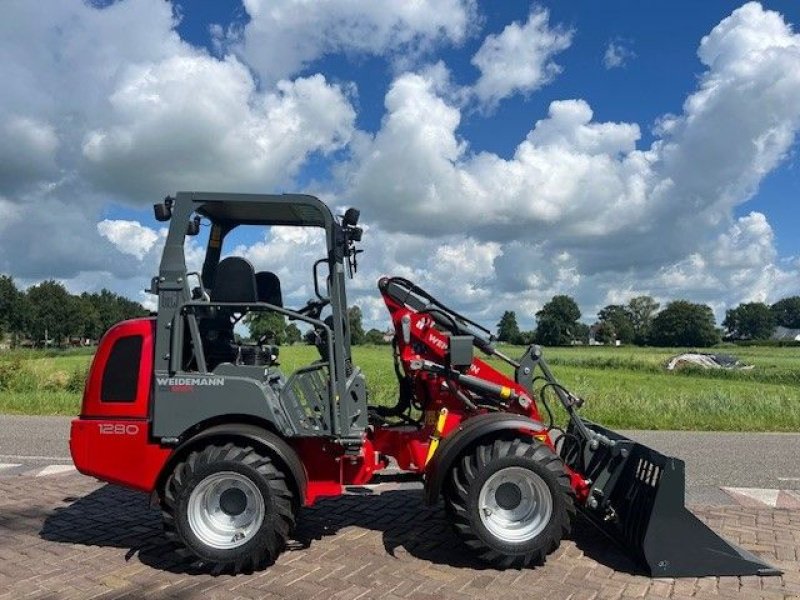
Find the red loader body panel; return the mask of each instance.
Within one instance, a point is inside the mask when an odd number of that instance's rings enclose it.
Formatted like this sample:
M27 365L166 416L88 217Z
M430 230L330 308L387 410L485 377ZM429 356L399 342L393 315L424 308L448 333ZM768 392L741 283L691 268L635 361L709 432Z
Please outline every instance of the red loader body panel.
M152 384L153 344L155 320L150 318L123 321L110 329L101 340L91 366L84 393L80 417L71 423L70 450L76 467L81 473L150 493L154 489L158 476L173 451L150 441L148 419Z
M427 455L428 441L433 435L437 416L442 408L448 411L445 425L441 433L442 440L464 420L488 411L479 407L477 411L471 411L453 394L445 378L419 369L412 368L413 363L422 360L429 360L441 364L445 364L449 346L448 336L436 327L434 319L428 314L413 309L399 301L378 284L392 319L400 361L406 374L413 378L417 398L427 398L425 426L422 430L406 434L378 429L375 433L376 445L383 453L386 446L390 449L389 453L396 457L401 468L424 472L426 466L424 460L420 464L419 457ZM556 451L547 431L537 405L536 398L532 398L526 388L479 358L474 358L467 371L469 375L504 387L519 396L520 400L510 403L506 412L519 414L542 424L541 432L534 433L535 437ZM580 502L586 499L588 484L583 476L567 467L576 496ZM404 327L408 334L404 337Z

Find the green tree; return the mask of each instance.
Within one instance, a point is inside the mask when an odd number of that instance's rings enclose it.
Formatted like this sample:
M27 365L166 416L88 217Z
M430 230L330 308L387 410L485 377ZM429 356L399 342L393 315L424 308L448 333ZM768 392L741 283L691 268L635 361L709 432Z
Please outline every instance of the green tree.
M598 319L600 324L609 325L612 330L614 338L622 343L628 344L633 342L635 337L635 333L630 310L627 306L611 304L605 307L598 312Z
M110 328L121 321L146 316L147 312L141 304L118 295L104 288L98 293L89 293L85 292L80 296L81 300L90 304L94 311L94 317L88 319L86 337L99 338Z
M722 324L732 339L751 339L755 340L768 339L772 334L775 327L776 317L769 306L761 302L741 303L737 308L727 310L725 319Z
M249 312L244 321L248 326L252 340L256 341L265 336L267 341L280 345L285 343L287 338L286 331L286 320L284 316L279 313L272 311Z
M650 342L655 345L676 347L681 346L705 347L712 346L719 342L719 333L715 326L715 320L711 308L706 305L696 304L683 300L672 301L653 319L650 331Z
M633 330L635 343L639 344L643 344L647 343L651 325L660 305L650 296L644 295L632 298L629 302L627 306Z
M73 297L78 311L77 317L78 321L78 327L76 333L82 338L97 339L103 334L105 330L98 311L89 299L87 294L83 293L80 297Z
M562 323L556 319L549 316L544 316L538 319L534 337L536 343L548 346L556 346L564 344L563 330Z
M497 326L498 330L498 340L502 342L513 343L520 343L520 330L517 321L515 311L505 311L502 316Z
M800 328L800 296L793 296L779 300L771 306L771 311L775 318L776 324L785 327L795 329Z
M574 332L572 336L573 340L578 341L584 344L588 344L589 339L590 327L586 324L581 322L577 322L574 328Z
M11 334L16 337L25 333L30 323L30 306L26 295L17 288L12 277L4 275L0 275L0 337L5 334Z
M537 343L548 345L567 345L580 337L578 324L581 314L578 306L574 299L566 295L556 295L536 313L537 325L535 336Z
M31 321L29 329L32 338L38 343L50 340L57 345L61 345L65 339L71 335L79 334L82 326L80 319L80 309L78 299L70 295L63 285L53 280L48 280L30 288L27 293L31 308Z
M615 339L617 339L614 325L609 321L599 321L593 326L594 332L594 338L596 342L604 344L613 343Z
M535 343L535 331L521 331L517 343L521 345L529 345Z
M374 328L367 330L365 337L365 343L373 345L381 345L386 343L384 340L384 333Z
M364 344L365 334L362 321L363 319L361 309L355 305L348 309L348 317L351 339L351 344L356 345Z
M302 334L300 330L295 323L290 323L285 327L286 344L294 344L300 342L302 338Z

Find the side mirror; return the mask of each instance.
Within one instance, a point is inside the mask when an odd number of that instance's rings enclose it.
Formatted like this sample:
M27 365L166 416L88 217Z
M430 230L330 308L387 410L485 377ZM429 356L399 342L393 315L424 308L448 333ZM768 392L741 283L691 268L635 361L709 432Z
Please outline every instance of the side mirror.
M153 205L155 219L160 222L168 221L171 217L171 208L161 203L157 203Z
M356 226L359 220L360 216L360 211L355 208L350 208L346 210L342 220L344 225L352 227Z
M157 203L153 205L155 219L160 222L168 221L172 215L172 208L174 200L171 196L167 196L162 203Z
M199 216L195 216L187 225L186 235L191 236L195 236L199 234L200 228L200 223L201 219Z
M449 344L448 357L450 368L468 368L472 363L474 355L473 344L473 337L468 335L451 335L449 339Z

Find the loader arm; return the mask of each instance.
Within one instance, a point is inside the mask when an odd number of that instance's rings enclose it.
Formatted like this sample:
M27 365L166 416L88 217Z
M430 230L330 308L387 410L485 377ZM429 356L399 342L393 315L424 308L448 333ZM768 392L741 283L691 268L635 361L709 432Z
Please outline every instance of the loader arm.
M555 380L539 346L531 345L517 361L506 356L493 346L491 332L441 303L422 288L403 278L382 278L378 284L395 326L396 356L404 377L412 382L417 406L431 415L445 408L449 416L443 432L446 441L426 472L426 499L434 503L448 471L460 457L460 451L492 434L532 436L549 446L560 456L569 475L577 507L586 518L620 546L652 577L693 577L713 575L775 575L781 572L748 552L722 539L684 507L685 479L683 460L665 455L578 416L578 410L584 402ZM499 359L515 370L513 380L479 357L466 364L454 364L453 357L463 338L470 338L473 346L484 354ZM544 395L550 387L569 417L565 426L560 428ZM537 395L534 389L535 381L544 382Z

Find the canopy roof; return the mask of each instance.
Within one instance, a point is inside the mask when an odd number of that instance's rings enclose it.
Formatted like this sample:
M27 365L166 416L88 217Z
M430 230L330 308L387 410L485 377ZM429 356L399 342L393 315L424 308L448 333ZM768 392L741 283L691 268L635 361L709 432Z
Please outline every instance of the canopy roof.
M253 194L201 193L190 193L195 206L195 212L215 223L233 225L240 224L265 225L314 226L326 228L334 222L329 208L315 196L296 194L269 195Z

